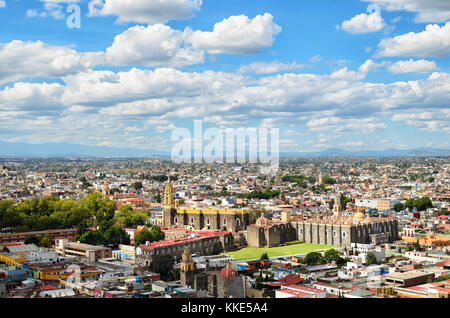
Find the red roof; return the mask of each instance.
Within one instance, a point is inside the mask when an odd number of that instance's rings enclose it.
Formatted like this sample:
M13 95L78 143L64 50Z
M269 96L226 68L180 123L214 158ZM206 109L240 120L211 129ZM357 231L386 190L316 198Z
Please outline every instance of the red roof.
M287 286L299 284L301 282L305 280L299 276L295 274L290 274L285 277L281 279L276 282L270 283L266 285L273 287L282 286Z
M207 232L203 231L186 231L186 234L198 234L198 236L196 237L186 237L169 240L158 242L151 243L148 245L143 245L144 248L152 248L165 247L183 243L196 241L209 237L211 237L223 235L230 234L230 232L217 232L211 231Z

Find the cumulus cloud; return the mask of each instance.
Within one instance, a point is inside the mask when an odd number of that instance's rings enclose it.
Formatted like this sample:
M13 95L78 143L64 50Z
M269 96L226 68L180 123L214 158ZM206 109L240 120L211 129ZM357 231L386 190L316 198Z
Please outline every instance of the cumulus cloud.
M86 70L100 62L102 58L102 53L81 53L63 46L55 46L46 44L40 41L35 42L15 40L8 43L0 43L0 82L7 82L26 78L45 77L56 78Z
M238 71L240 73L266 74L272 74L281 72L301 69L305 67L305 65L299 64L297 62L287 63L283 63L276 61L268 63L264 62L255 62L248 65L241 66Z
M25 128L28 133L36 132L36 137L45 140L70 140L93 144L108 143L119 146L114 140L129 140L131 146L150 147L157 141L142 137L136 129L124 130L128 127L148 128L160 133L167 132L176 125L171 121L178 118L204 118L207 122L219 125L241 125L246 122L258 122L265 127L284 127L292 129L288 124L305 125L308 134L340 134L344 137L357 133L367 135L385 129L389 120L404 122L420 129L448 132L450 127L446 110L450 99L450 73L434 73L424 80L389 83L373 83L336 77L331 74L297 74L289 73L251 78L238 73L229 73L208 71L200 72L189 72L168 68L159 68L154 70L133 69L120 72L90 70L63 77L64 84L43 84L17 83L0 91L0 115L3 129L14 131ZM374 66L367 61L355 72L364 72ZM401 114L423 114L421 118L393 116ZM25 118L38 121L24 123ZM36 111L42 112L36 118Z
M446 0L364 0L362 1L371 2L380 5L385 9L389 11L405 11L417 13L415 20L417 23L442 22L447 22L450 18L450 2Z
M106 51L106 60L108 64L115 65L143 65L151 67L160 66L180 67L188 65L203 63L205 54L201 51L197 51L191 48L187 42L192 32L188 29L183 32L173 29L168 26L160 24L145 26L137 26L130 28L121 34L115 37L114 42Z
M395 114L392 118L392 120L397 122L401 121L405 121L409 125L418 128L423 131L434 132L439 132L450 133L450 125L447 123L450 122L450 109L439 109L434 111L424 111L410 112L402 114Z
M132 22L153 24L158 23L164 23L173 20L186 20L191 18L194 16L194 12L200 10L202 4L202 0L91 0L89 3L89 12L88 16L92 17L99 16L109 16L111 15L118 16L117 22L120 23Z
M430 73L438 69L434 61L420 60L415 60L411 59L407 61L399 61L393 64L388 67L389 71L396 74L415 73Z
M266 13L263 15L259 15L252 19L244 15L229 17L218 23L216 23L212 32L196 31L192 34L191 41L193 47L199 50L206 50L210 53L215 54L227 53L232 54L251 54L259 52L261 49L271 47L277 35L281 32L282 28L274 23L272 14Z
M341 28L349 33L356 34L362 34L376 32L381 31L386 25L386 24L381 16L380 7L376 5L370 5L367 9L368 14L363 13L356 16L349 20L343 22Z
M191 103L193 98L200 97L207 99L213 94L220 98L220 94L234 90L244 84L244 77L239 75L219 72L206 71L202 73L194 73L184 72L170 68L160 68L153 70L143 70L134 68L129 71L116 73L111 71L90 71L68 76L64 78L67 86L64 97L67 102L104 106L111 106L121 103L163 98L170 98L173 102L174 98L185 98L187 103Z
M383 63L376 63L369 59L363 64L359 67L358 71L349 71L347 67L345 67L334 72L330 75L330 78L335 79L352 81L365 79L368 73L373 70L383 65Z
M43 83L42 84L36 83L26 83L18 82L11 86L7 86L4 90L0 91L0 111L22 111L43 112L52 110L61 111L62 109L62 105L60 101L62 95L64 91L64 87L62 85L55 83L51 84Z
M449 22L442 26L434 24L432 25L427 25L425 30L419 33L410 32L410 33L382 40L378 45L379 50L376 56L381 57L406 56L425 57L436 57L445 58L450 55L450 22Z

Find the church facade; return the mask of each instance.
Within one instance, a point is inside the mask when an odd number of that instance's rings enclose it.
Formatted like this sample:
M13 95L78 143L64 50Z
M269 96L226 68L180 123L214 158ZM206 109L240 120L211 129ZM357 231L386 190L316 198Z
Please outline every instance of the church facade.
M209 207L205 208L189 207L181 207L175 201L173 187L170 178L164 190L164 199L163 206L164 210L163 215L163 227L170 228L185 228L196 231L205 230L214 230L227 231L236 233L246 230L249 223L249 209L243 209L213 208Z

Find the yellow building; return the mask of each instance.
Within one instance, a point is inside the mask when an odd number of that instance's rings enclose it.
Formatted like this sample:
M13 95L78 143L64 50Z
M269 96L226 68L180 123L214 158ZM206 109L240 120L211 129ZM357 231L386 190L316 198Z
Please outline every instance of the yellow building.
M27 261L27 259L22 255L24 254L10 254L0 253L0 262L5 264L8 266L13 266L21 264Z
M418 239L420 245L431 245L436 247L439 248L450 246L450 237L448 236L442 236L429 235L422 237L418 238L414 237L407 237L405 236L401 238L407 243L416 243Z
M163 218L163 227L170 228L185 228L193 230L219 230L235 232L245 231L249 223L249 209L235 209L208 207L204 208L190 207L179 207L178 202L175 202L173 186L169 178L169 180L165 187L164 200L163 205L164 209Z

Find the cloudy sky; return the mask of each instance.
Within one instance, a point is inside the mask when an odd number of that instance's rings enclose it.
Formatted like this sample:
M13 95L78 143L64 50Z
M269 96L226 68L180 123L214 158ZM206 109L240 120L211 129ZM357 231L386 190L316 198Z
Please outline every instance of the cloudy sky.
M33 143L56 142L163 150L171 150L170 136L175 127L193 129L194 119L202 119L207 127L280 127L281 151L302 152L338 148L349 150L408 149L423 147L450 149L450 0L245 0L0 0L0 141ZM67 22L72 20L71 3L80 7L81 28L69 28Z

